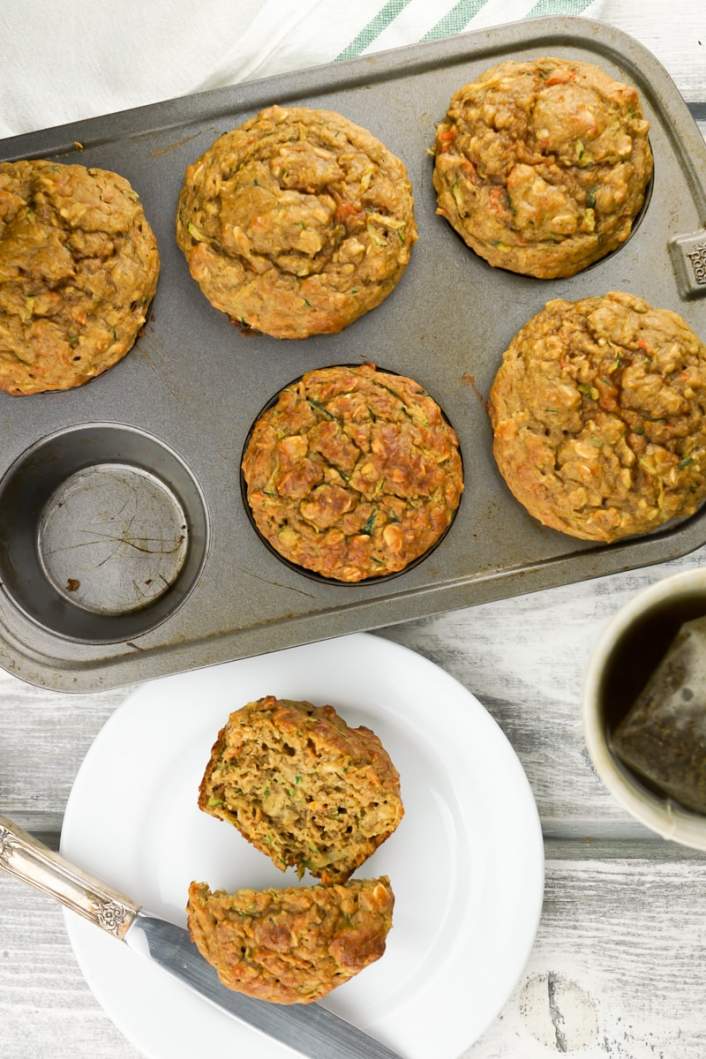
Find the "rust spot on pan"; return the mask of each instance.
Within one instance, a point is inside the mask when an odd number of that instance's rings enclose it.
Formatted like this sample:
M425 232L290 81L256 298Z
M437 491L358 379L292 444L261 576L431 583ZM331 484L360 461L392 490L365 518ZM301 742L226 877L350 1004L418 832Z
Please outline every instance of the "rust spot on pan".
M464 372L461 378L463 383L472 389L480 404L485 410L486 404L486 399L477 384L474 374L468 372Z
M190 142L192 140L203 134L201 130L191 135L182 138L164 146L153 148L149 155L153 158L160 158L169 154Z

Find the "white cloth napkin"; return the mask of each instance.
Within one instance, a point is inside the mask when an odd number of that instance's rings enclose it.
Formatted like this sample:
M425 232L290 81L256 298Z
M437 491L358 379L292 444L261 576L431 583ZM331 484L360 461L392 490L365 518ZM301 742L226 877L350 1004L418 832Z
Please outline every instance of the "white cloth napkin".
M558 14L599 15L605 0L195 0L0 0L0 136L8 136L284 71L531 16ZM639 8L646 0L631 0L631 6Z

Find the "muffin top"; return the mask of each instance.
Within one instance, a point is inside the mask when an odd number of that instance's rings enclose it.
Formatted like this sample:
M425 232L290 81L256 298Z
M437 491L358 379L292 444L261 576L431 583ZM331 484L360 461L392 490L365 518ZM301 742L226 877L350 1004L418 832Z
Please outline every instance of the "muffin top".
M673 518L691 515L706 498L706 347L680 316L626 293L612 293L575 302L552 300L513 338L492 386L489 404L494 433L494 453L498 466L514 496L542 523L576 537L607 542L656 529Z
M438 196L438 209L472 249L492 265L541 278L571 276L608 253L628 239L634 218L641 209L652 172L652 157L648 139L648 123L643 117L636 88L617 82L592 64L555 58L542 58L525 62L505 61L491 68L455 93L446 117L437 128L433 182Z
M132 346L146 318L148 307L157 285L159 258L155 237L145 217L138 195L124 178L110 171L38 160L0 163L0 389L16 396L78 387L120 361Z
M310 1003L324 996L384 955L395 899L387 876L371 880L356 880L343 885L261 890L211 891L205 883L191 883L187 908L189 932L201 955L215 968L222 984L228 988L275 1004Z
M310 372L280 392L273 405L258 418L247 443L242 466L249 504L258 530L279 554L291 562L329 578L350 582L400 571L425 553L447 530L459 504L464 482L458 439L436 402L412 379L388 373L368 364L357 367L331 367Z
M300 339L316 333L337 332L377 305L393 290L407 265L416 236L411 186L403 163L368 132L335 112L272 106L220 138L186 172L177 215L177 241L186 256L191 273L212 305L243 325L279 338Z

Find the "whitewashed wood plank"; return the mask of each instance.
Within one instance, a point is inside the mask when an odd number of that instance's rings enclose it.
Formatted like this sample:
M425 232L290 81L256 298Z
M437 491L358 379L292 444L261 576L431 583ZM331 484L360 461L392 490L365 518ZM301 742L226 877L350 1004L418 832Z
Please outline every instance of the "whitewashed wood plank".
M134 1059L140 1054L128 1044L103 1013L87 987L71 950L58 906L0 873L0 1053L4 1059Z
M129 688L85 696L62 695L29 686L0 670L0 810L31 830L60 831L64 807L76 772L93 739L115 708L126 698Z
M706 984L706 963L702 958L706 935L706 858L660 842L636 843L618 851L615 845L548 842L547 847L547 877L545 905L537 943L519 987L485 1037L465 1053L465 1059L543 1059L582 1046L581 1059L702 1059L706 1051L706 1009L702 1002ZM0 875L0 1021L3 1059L136 1059L138 1053L123 1040L96 1005L73 958L58 907L25 887Z
M655 844L645 843L629 858L616 851L616 846L597 848L598 858L584 856L573 843L567 857L561 844L549 844L545 904L538 939L520 985L498 1018L481 1040L466 1052L463 1059L545 1059L554 1054L578 1053L582 1059L702 1059L706 1053L706 963L702 957L706 936L706 858L690 856L674 860L643 857L640 851L653 849Z

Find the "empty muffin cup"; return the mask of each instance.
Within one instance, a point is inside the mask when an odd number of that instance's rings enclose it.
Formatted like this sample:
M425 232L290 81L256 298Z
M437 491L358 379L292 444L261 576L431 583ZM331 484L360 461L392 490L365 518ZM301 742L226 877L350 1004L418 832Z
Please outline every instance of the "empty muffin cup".
M153 437L133 428L102 423L67 429L39 441L16 460L0 483L0 577L6 594L25 615L57 636L89 643L107 643L133 639L160 624L180 606L197 581L206 556L208 539L208 521L201 491L186 465L173 451Z

